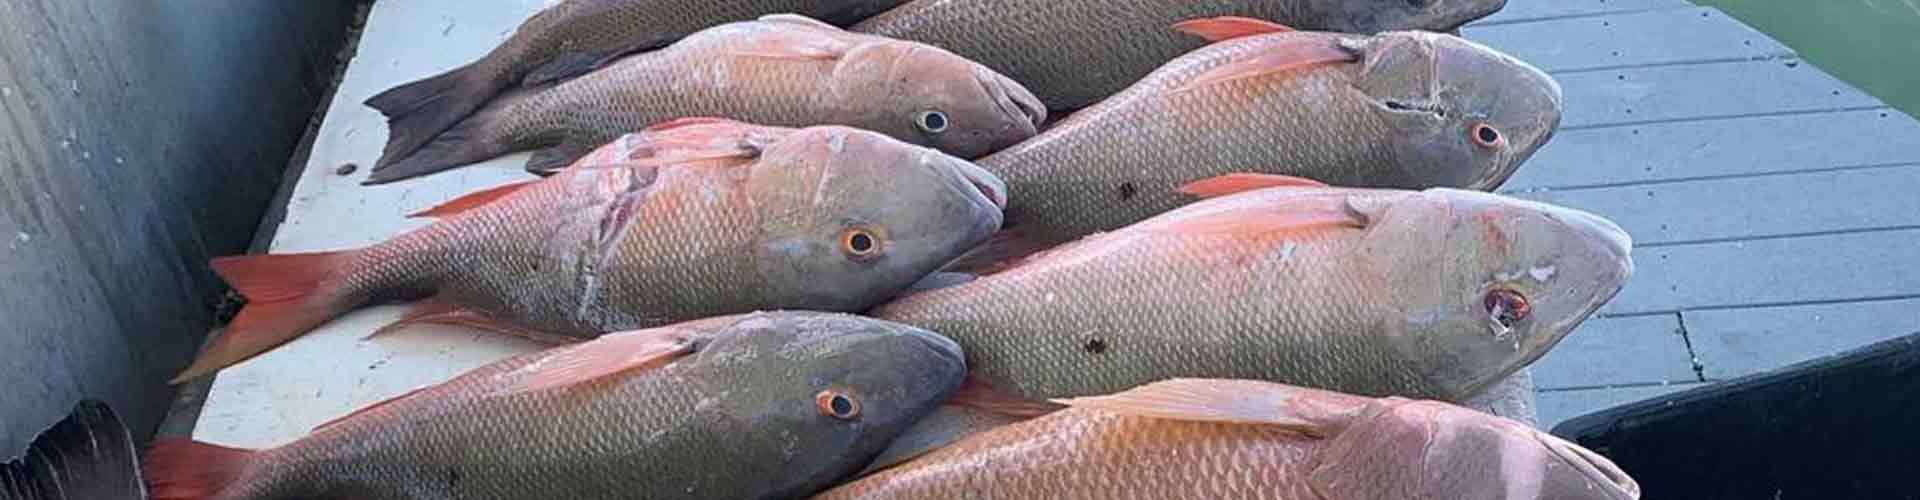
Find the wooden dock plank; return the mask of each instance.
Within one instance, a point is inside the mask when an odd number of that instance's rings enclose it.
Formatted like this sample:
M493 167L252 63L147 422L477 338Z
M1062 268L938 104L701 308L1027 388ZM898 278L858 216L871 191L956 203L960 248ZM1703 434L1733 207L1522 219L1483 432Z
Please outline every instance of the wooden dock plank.
M1557 136L1518 171L1502 190L1519 191L1810 170L1852 166L1920 163L1920 121L1892 109L1677 122L1566 131Z
M1562 391L1543 391L1537 394L1538 422L1541 429L1549 429L1569 419L1618 406L1704 386L1702 383L1675 384Z
M1602 313L1610 315L1660 313L1694 309L1838 302L1884 298L1920 296L1920 266L1914 266L1916 252L1920 250L1920 228L1883 231L1635 249L1636 272L1625 289Z
M1677 314L1620 318L1595 318L1582 325L1533 366L1534 385L1543 390L1674 382L1698 381L1685 340L1681 335Z
M1541 19L1593 15L1615 12L1626 12L1640 10L1684 8L1692 5L1684 0L1511 0L1501 11L1475 23L1474 26L1505 24L1534 21Z
M1469 28L1462 35L1508 53L1549 72L1574 71L1691 62L1761 59L1794 56L1792 50L1712 7L1691 8L1635 12L1589 17L1578 17Z
M1920 331L1920 299L1747 309L1684 312L1686 324L1695 349L1710 379L1727 379L1756 373Z
M1715 179L1618 187L1527 193L1520 197L1582 209L1607 216L1629 232L1641 246L1677 243L1920 226L1920 179L1920 165L1891 167Z
M1554 75L1564 88L1563 130L1592 127L1703 118L1745 116L1872 107L1883 106L1881 102L1827 74L1795 59L1658 66Z

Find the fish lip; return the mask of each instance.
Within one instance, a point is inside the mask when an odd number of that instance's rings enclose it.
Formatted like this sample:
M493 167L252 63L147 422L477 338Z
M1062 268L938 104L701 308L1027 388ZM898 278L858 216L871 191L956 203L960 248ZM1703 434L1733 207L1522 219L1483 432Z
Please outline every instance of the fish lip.
M996 175L970 161L955 159L954 163L956 171L967 181L987 200L1000 210L1005 210L1008 204L1006 183Z
M966 365L963 348L955 341L950 338L935 332L916 327L902 325L901 335L918 340L926 344L930 350L945 360L952 362L954 366L963 369Z
M980 84L987 89L1001 112L1012 121L1012 126L1019 127L1023 134L1029 136L1034 135L1045 122L1048 111L1035 94L1010 78L984 67L978 67L975 75Z

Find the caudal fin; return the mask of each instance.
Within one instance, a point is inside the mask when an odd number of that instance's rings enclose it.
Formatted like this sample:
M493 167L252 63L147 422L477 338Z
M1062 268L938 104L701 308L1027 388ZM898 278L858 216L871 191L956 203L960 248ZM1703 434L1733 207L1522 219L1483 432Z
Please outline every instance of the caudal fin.
M236 317L189 367L170 382L176 384L210 373L245 360L305 333L343 312L343 308L316 293L326 278L351 259L352 251L320 253L236 256L217 258L212 263L214 270L249 301Z
M253 457L255 451L223 447L181 438L162 438L154 441L147 452L147 474L150 478L151 495L154 500L195 500L215 498L234 484Z
M388 118L391 132L388 148L389 154L406 154L414 152L438 135L478 110L499 93L504 85L475 73L473 69L476 65L469 65L392 88L366 100L365 104L379 111Z
M505 112L539 90L512 91L498 96L470 113L447 123L408 115L389 119L389 141L364 185L383 184L434 173L490 159L513 151L514 147L498 136L499 122L510 115Z
M0 464L0 498L12 500L64 500L69 499L146 500L146 489L140 474L138 456L129 432L105 402L88 399L79 402L69 415L36 438L22 457L14 462Z

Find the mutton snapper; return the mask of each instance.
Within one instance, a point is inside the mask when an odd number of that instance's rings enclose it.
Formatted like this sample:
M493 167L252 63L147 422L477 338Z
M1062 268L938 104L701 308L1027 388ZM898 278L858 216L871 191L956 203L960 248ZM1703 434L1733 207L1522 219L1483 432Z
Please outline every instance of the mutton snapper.
M710 116L776 126L842 125L875 131L964 158L976 158L1033 136L1045 118L1045 110L1023 86L977 63L926 44L848 32L806 17L785 14L718 26L694 34L666 48L635 55L563 83L503 97L443 131L392 125L388 145L366 183L378 184L431 173L517 151L537 149L527 169L543 173L564 166L621 134L684 116Z
M1036 137L978 161L1007 181L1013 193L1005 225L1029 238L1059 241L1126 226L1193 201L1177 189L1188 183L1220 175L1248 171L1304 177L1339 186L1414 189L1449 187L1490 191L1501 184L1556 131L1561 115L1561 91L1549 76L1526 63L1467 40L1431 32L1391 32L1373 36L1301 32L1282 32L1227 39L1179 58L1113 98L1071 116ZM1187 27L1203 31L1210 22L1240 27L1245 20L1208 20Z
M843 314L784 312L713 318L649 330L611 334L592 341L511 358L356 411L288 444L264 450L239 450L183 440L161 440L148 455L154 498L245 500L324 498L384 499L665 498L783 499L808 495L853 472L959 385L965 370L959 348L949 340L917 328Z
M1005 191L998 179L966 161L867 131L831 126L795 130L752 126L722 120L686 119L620 140L560 174L474 193L422 213L444 219L364 249L318 253L226 257L213 261L214 270L251 301L176 383L231 365L285 342L351 310L382 303L417 301L401 323L453 323L523 334L576 339L718 315L780 309L859 312L896 294L998 229Z

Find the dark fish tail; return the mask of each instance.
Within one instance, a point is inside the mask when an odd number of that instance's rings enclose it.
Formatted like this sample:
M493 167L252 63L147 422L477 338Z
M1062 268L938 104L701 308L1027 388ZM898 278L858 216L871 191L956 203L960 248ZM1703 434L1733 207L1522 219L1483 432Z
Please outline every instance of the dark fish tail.
M428 132L421 129L406 130L407 125L399 120L390 121L390 133L388 145L364 184L370 185L387 183L430 174L490 159L514 151L516 147L498 133L512 115L506 112L534 94L537 90L508 92L443 130ZM421 133L428 137L425 143L415 148L408 148L407 143Z
M492 76L480 67L489 63L489 58L430 77L405 84L385 91L368 99L365 104L380 111L389 121L390 136L385 155L405 155L415 152L439 135L479 110L502 91L510 82Z
M21 459L0 465L0 497L9 500L143 500L147 498L133 439L124 425L104 402L89 399L79 402L69 415L36 438Z

